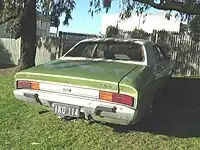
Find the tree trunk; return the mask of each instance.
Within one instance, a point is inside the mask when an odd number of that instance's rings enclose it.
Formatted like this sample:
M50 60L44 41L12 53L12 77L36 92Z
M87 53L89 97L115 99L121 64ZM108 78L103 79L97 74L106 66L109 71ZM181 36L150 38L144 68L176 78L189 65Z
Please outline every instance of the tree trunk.
M21 48L19 64L19 68L20 70L25 69L30 67L35 66L36 45L36 0L24 0L25 2L24 16L22 25L21 38Z

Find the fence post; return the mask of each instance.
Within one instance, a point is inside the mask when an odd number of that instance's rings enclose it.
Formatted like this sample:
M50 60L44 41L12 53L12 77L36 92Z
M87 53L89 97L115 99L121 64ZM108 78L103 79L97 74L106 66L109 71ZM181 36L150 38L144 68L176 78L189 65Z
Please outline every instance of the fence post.
M157 31L155 30L154 29L151 35L151 41L156 42L157 42Z
M59 58L61 54L62 42L62 35L63 35L62 31L59 31L59 49L57 55L57 60Z

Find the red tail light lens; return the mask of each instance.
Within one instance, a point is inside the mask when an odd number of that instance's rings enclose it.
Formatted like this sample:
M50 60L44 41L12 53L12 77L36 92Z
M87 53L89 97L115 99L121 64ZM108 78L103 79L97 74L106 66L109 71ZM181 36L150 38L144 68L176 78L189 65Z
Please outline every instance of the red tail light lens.
M115 102L128 105L131 106L133 106L133 97L121 94L112 94L112 101Z
M17 81L17 89L30 89L31 87L31 83L28 81Z
M100 91L99 95L99 99L103 100L108 101L114 102L127 105L129 106L133 106L134 98L130 96L122 94L115 93L109 92Z
M37 82L23 81L17 81L17 89L28 89L39 90L40 88L40 84Z

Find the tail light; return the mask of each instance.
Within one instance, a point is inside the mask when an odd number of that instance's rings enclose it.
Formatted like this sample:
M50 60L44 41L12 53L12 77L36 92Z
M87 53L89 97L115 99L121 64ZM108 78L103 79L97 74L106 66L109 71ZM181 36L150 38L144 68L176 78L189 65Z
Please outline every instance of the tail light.
M40 86L38 82L23 81L17 81L17 89L28 89L39 90L40 88Z
M134 100L134 98L130 96L122 94L109 92L100 91L99 95L99 99L107 101L114 102L127 105L129 106L133 106Z
M40 86L38 82L31 82L31 89L38 90L40 90Z
M29 81L17 81L17 89L30 89L31 87L31 85Z

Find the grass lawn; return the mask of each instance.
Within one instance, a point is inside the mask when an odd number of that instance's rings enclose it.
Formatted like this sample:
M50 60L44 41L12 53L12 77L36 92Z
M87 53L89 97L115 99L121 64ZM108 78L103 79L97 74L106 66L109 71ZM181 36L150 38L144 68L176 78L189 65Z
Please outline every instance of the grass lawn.
M188 81L185 81L179 90L186 91L184 92L178 91L176 87L172 86L176 94L170 93L169 89L166 95L161 96L160 99L162 99L158 105L159 106L157 110L159 115L147 121L144 121L137 125L125 128L123 127L118 127L114 128L114 126L95 123L90 125L82 120L65 122L61 121L52 113L47 113L40 115L38 113L41 109L16 100L12 94L13 86L13 77L5 77L1 76L0 79L0 148L1 150L13 148L13 150L34 149L52 149L61 150L66 149L91 150L96 149L110 150L118 149L123 150L131 149L129 150L145 149L159 150L195 149L200 149L200 104L200 99L195 99L194 95L199 93L198 90L192 90L193 93L191 99L189 99L181 94L190 92L186 90L194 86L189 85ZM174 81L178 83L183 81ZM196 80L191 82L196 83Z

